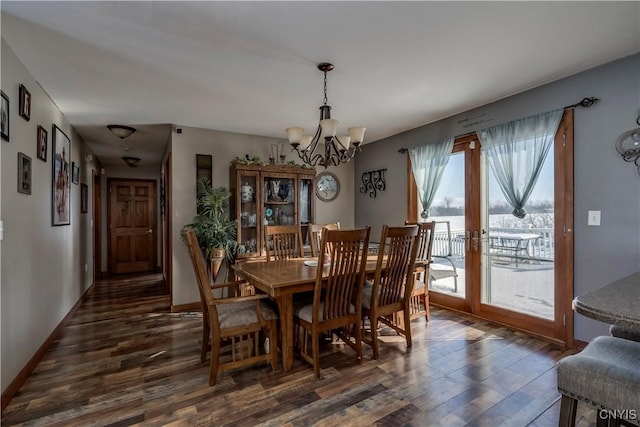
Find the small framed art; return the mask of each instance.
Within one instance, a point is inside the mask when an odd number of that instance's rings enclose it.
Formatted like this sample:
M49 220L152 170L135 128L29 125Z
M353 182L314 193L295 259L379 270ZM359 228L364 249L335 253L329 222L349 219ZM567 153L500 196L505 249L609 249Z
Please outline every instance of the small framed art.
M77 185L79 182L79 178L80 170L79 166L76 162L72 162L72 183Z
M28 121L30 120L31 102L31 95L24 85L20 84L19 89L19 115Z
M1 94L0 115L0 135L5 141L9 141L9 99L6 94L2 90Z
M29 195L31 194L31 183L32 171L31 158L23 153L19 152L18 155L18 192Z
M48 135L46 130L41 126L37 126L37 157L42 160L46 162L47 160L47 139Z
M81 213L87 213L88 211L88 185L84 183L80 183L80 201Z
M212 181L212 155L208 155L196 154L196 179L204 178L208 178L211 183Z

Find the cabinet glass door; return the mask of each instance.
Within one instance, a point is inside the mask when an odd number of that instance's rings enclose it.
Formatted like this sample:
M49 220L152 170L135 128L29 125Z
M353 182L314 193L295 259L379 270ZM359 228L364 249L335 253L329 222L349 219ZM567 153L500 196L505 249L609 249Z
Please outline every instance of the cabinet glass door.
M297 223L295 208L295 180L292 178L272 176L266 176L264 179L263 193L264 211L264 216L263 221L265 225L293 225Z
M300 178L298 220L301 227L301 232L304 248L305 246L305 251L310 253L309 228L309 224L314 222L313 213L313 209L314 185L313 187L314 180L311 178Z
M245 248L245 252L250 255L258 253L260 240L259 231L261 224L261 218L258 217L258 210L257 178L257 174L247 174L239 175L238 185L240 186L239 208L240 222L238 230L238 240Z

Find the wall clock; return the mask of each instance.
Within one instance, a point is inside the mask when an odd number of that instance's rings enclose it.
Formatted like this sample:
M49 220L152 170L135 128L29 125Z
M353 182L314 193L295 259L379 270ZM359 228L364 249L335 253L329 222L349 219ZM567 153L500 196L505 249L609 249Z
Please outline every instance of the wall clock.
M330 172L326 171L317 175L315 179L315 192L317 197L321 200L327 202L335 200L338 196L340 191L340 183L338 177L334 174Z

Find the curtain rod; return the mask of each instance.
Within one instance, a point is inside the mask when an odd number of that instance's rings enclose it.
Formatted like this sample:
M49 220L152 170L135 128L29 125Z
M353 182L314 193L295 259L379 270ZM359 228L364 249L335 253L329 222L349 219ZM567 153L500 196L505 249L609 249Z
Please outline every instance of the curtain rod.
M580 102L570 105L563 107L564 109L571 108L579 107L588 108L592 106L601 99L594 97L584 97ZM454 138L455 139L461 138L475 133L476 132L470 132L465 134L459 135ZM397 151L402 154L407 153L408 149L403 147Z

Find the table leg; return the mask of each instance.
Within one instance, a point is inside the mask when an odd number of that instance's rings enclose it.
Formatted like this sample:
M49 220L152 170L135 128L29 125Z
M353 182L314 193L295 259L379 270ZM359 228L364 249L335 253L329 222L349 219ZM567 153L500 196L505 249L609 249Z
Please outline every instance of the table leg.
M293 367L293 354L294 338L293 317L292 302L293 298L292 295L285 295L275 298L278 305L280 317L281 337L281 350L283 369L286 372L290 371Z

